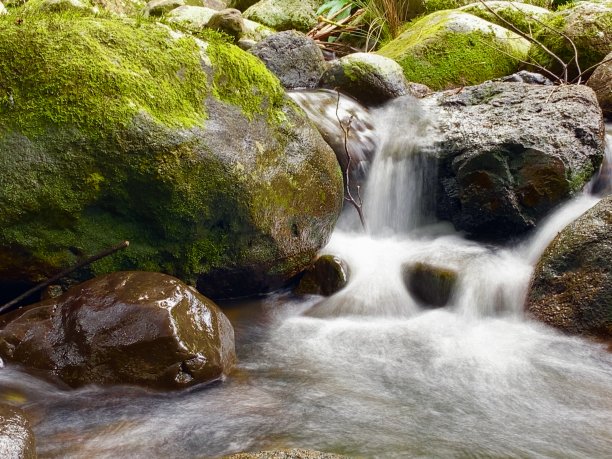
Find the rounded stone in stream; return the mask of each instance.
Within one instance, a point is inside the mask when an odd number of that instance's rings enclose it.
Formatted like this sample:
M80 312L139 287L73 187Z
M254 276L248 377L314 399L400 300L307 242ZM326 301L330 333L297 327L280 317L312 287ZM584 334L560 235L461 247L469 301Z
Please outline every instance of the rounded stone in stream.
M450 298L457 281L457 271L420 262L412 264L406 264L402 266L402 274L406 287L414 298L424 307L441 307L447 304Z
M545 250L535 269L527 299L527 309L533 317L568 333L595 336L612 341L612 195L605 198L560 232Z
M224 32L232 37L237 41L245 34L245 27L244 20L239 10L230 8L215 13L210 19L207 25L209 28Z
M0 333L0 356L8 360L59 378L73 387L89 384L134 384L163 389L177 389L218 379L230 371L235 361L234 334L230 322L214 303L174 277L158 273L140 272L118 272L99 277L74 287L60 297L35 304L17 312Z
M20 409L4 404L0 404L0 457L3 459L35 459L36 455L34 435L29 422L26 416Z
M349 273L349 268L345 261L333 255L321 255L311 267L306 270L296 289L296 293L301 294L314 294L328 296L332 295L345 287L348 281Z

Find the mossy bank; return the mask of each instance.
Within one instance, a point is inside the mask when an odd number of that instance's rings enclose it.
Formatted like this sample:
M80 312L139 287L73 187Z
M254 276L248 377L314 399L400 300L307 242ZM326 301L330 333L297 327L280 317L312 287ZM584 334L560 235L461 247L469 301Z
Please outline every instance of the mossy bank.
M0 54L0 280L36 282L88 255L127 238L131 241L130 249L91 265L85 276L127 268L168 272L219 296L259 293L278 286L306 266L329 237L342 203L342 178L334 154L287 98L279 82L256 58L212 35L204 42L153 23L79 13L39 13L31 1L27 7L1 19Z

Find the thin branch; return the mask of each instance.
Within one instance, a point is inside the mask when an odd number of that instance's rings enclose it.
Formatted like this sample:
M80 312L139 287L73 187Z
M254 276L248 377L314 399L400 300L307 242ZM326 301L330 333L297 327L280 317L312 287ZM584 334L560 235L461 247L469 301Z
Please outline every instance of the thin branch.
M129 246L129 241L126 240L115 246L106 249L99 253L81 261L72 267L66 269L32 288L16 298L0 307L0 314L8 310L9 310L17 304L31 295L75 271L83 267L108 256L116 252Z

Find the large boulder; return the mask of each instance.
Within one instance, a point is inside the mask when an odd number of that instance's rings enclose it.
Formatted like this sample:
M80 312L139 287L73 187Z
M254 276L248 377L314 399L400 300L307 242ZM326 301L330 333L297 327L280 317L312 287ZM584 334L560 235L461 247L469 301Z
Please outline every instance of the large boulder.
M519 3L512 1L489 0L489 1L471 3L460 8L459 11L469 13L506 28L513 30L511 26L515 27L519 30L528 34L537 31L542 27L541 23L544 18L551 14L551 10L526 3Z
M527 300L527 310L534 317L567 333L596 336L611 340L612 334L612 195L604 199L560 232L547 248L535 268Z
M487 80L510 74L518 70L520 61L526 59L530 46L528 41L511 31L467 13L453 10L437 11L413 23L399 36L381 48L378 53L383 56L393 59L401 65L407 80L427 85L434 90L481 83Z
M36 455L34 434L33 433L28 419L22 411L9 405L4 404L0 404L0 456L4 459L35 459Z
M154 388L177 389L218 379L231 370L235 360L233 329L229 321L214 303L175 278L159 273L135 272L116 272L96 278L74 287L59 298L44 301L18 311L0 332L0 357L55 377L74 387L89 384L136 384Z
M348 264L343 260L336 256L327 254L319 257L312 266L305 271L298 285L294 291L299 294L310 294L328 296L335 294L346 286L348 282L350 270Z
M604 127L602 115L592 90L584 86L561 86L555 87L517 83L491 82L480 85L436 94L429 102L438 120L439 138L434 143L439 155L437 213L440 218L451 220L458 229L467 231L479 237L509 237L530 229L553 208L583 187L600 165L604 152Z
M311 264L320 248L327 243L343 203L342 175L334 154L300 110L287 97L282 86L257 58L213 36L207 43L152 23L88 16L45 16L32 13L23 16L28 27L0 17L0 190L0 281L38 282L90 255L128 238L131 248L91 265L80 277L121 270L165 271L199 287L210 296L225 297L259 293L276 288Z
M612 49L612 5L600 4L580 1L569 8L555 12L543 19L547 27L541 27L534 37L565 63L569 65L567 78L570 80L578 76L578 69L575 64L577 55L577 61L582 72L599 63ZM542 47L534 45L530 50L529 58L562 78L564 77L564 71L560 62ZM582 77L583 83L592 70ZM572 42L576 49L575 54Z
M322 75L327 67L321 50L312 39L297 31L283 31L267 37L251 48L250 52L262 60L268 69L278 77L283 85L289 89L304 88L311 89L317 87Z
M280 31L290 30L294 29L303 32L307 32L317 24L317 18L316 11L322 2L318 0L262 0L247 8L244 12L244 17L269 27L275 30Z
M604 114L608 119L612 119L612 50L603 60L603 62L596 69L586 84L594 90L600 105Z
M402 266L402 276L405 284L412 297L422 306L428 308L442 307L448 303L457 284L458 274L455 270L430 264L428 263L419 262L406 264Z

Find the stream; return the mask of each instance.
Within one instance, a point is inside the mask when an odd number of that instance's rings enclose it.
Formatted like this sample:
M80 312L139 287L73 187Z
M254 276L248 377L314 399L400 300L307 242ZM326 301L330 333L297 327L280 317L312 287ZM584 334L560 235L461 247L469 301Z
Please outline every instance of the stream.
M176 393L155 393L131 387L62 389L10 365L0 370L0 398L19 405L33 418L39 458L213 458L236 452L299 447L363 457L547 457L606 458L612 456L612 355L603 344L565 335L524 317L523 304L532 269L542 251L561 229L599 201L586 191L556 210L528 238L509 248L469 241L449 225L434 220L429 202L434 179L423 157L398 157L397 148L411 149L427 143L432 129L424 122L408 133L389 133L373 162L363 201L369 232L361 231L352 209L348 207L324 253L337 255L348 263L351 273L347 287L331 297L298 296L286 290L261 299L221 305L235 327L238 368L225 381ZM458 283L447 307L424 310L407 292L400 273L404 263L426 262L458 271ZM612 161L612 133L609 129L607 160Z

